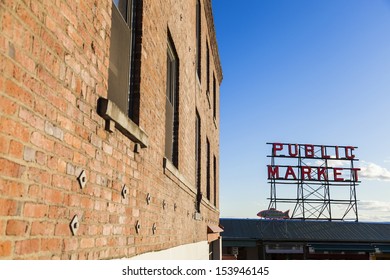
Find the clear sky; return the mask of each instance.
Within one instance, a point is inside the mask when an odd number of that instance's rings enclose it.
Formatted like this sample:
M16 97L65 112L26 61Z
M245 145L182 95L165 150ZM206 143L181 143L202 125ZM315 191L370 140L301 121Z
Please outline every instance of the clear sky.
M362 182L357 189L357 197L359 201L359 217L361 221L390 221L390 0L245 0L241 1L225 0L212 0L215 27L224 77L221 87L220 113L221 117L220 152L220 201L221 217L240 217L255 218L258 212L267 208L270 187L267 182L267 166L271 149L267 142L301 143L357 146L358 167L362 169L359 174Z

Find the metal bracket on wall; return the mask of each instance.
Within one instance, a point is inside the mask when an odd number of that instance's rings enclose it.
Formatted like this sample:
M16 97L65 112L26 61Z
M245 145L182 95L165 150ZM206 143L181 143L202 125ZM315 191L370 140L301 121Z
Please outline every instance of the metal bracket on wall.
M115 122L111 120L106 120L105 123L105 129L109 132L111 133L115 131Z
M77 179L79 183L81 189L83 189L85 187L87 179L86 177L86 173L83 169L82 171Z
M71 221L70 226L71 231L73 236L75 236L76 235L79 228L79 224L78 217L76 214Z

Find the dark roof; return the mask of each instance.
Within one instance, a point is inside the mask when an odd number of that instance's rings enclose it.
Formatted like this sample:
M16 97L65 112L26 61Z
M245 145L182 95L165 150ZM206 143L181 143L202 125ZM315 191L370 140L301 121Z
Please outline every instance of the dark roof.
M275 241L294 241L317 242L384 242L390 242L390 224L386 223L341 222L319 221L283 220L247 219L235 219L221 218L220 223L224 230L221 234L224 240L252 240Z

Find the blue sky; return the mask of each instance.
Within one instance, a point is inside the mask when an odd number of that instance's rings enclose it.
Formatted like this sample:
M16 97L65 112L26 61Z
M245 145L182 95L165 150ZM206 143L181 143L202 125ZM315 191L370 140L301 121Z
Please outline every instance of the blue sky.
M270 162L266 156L271 152L268 142L305 143L331 145L348 145L357 146L356 156L360 159L358 166L363 170L359 173L362 182L357 189L360 220L375 221L390 221L390 17L390 0L244 0L239 2L230 0L212 0L218 45L224 77L221 87L220 182L220 201L221 217L243 217L254 218L259 211L268 208L269 186L267 182L266 166Z

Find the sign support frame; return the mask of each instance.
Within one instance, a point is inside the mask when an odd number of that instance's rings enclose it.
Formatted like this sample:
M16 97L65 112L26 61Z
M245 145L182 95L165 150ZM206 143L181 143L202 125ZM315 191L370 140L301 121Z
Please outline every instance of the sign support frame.
M357 177L357 172L359 169L354 167L354 162L358 160L351 152L358 147L344 146L332 146L301 144L275 143L266 143L272 146L272 154L266 157L270 157L271 164L267 168L274 168L278 167L290 170L302 170L302 174L290 178L292 174L287 171L285 177L279 177L279 168L276 176L269 171L268 182L270 185L270 199L268 209L277 209L282 204L294 204L294 208L291 215L291 219L306 220L323 220L334 221L339 220L343 221L348 220L352 220L358 223L358 209L356 187L360 182ZM276 192L284 185L296 185L296 197L279 197ZM338 188L349 188L349 197L333 199L331 193ZM289 146L289 151L290 155L279 155L276 153L288 145L294 145L296 147L295 154L291 155L291 151ZM291 166L275 164L280 160L296 160L296 165ZM346 209L341 216L336 216L334 209L340 207ZM349 178L340 178L340 173L339 169L343 169L345 173L349 173ZM331 167L332 163L338 165L343 164L344 168L336 168ZM314 160L319 164L315 168L310 164ZM330 156L331 150L336 151L336 155ZM307 157L308 145L312 151ZM339 154L344 148L345 152L344 157ZM335 180L329 179L333 173ZM311 180L318 177L320 180ZM324 175L321 181L321 175ZM303 172L309 170L310 172Z

